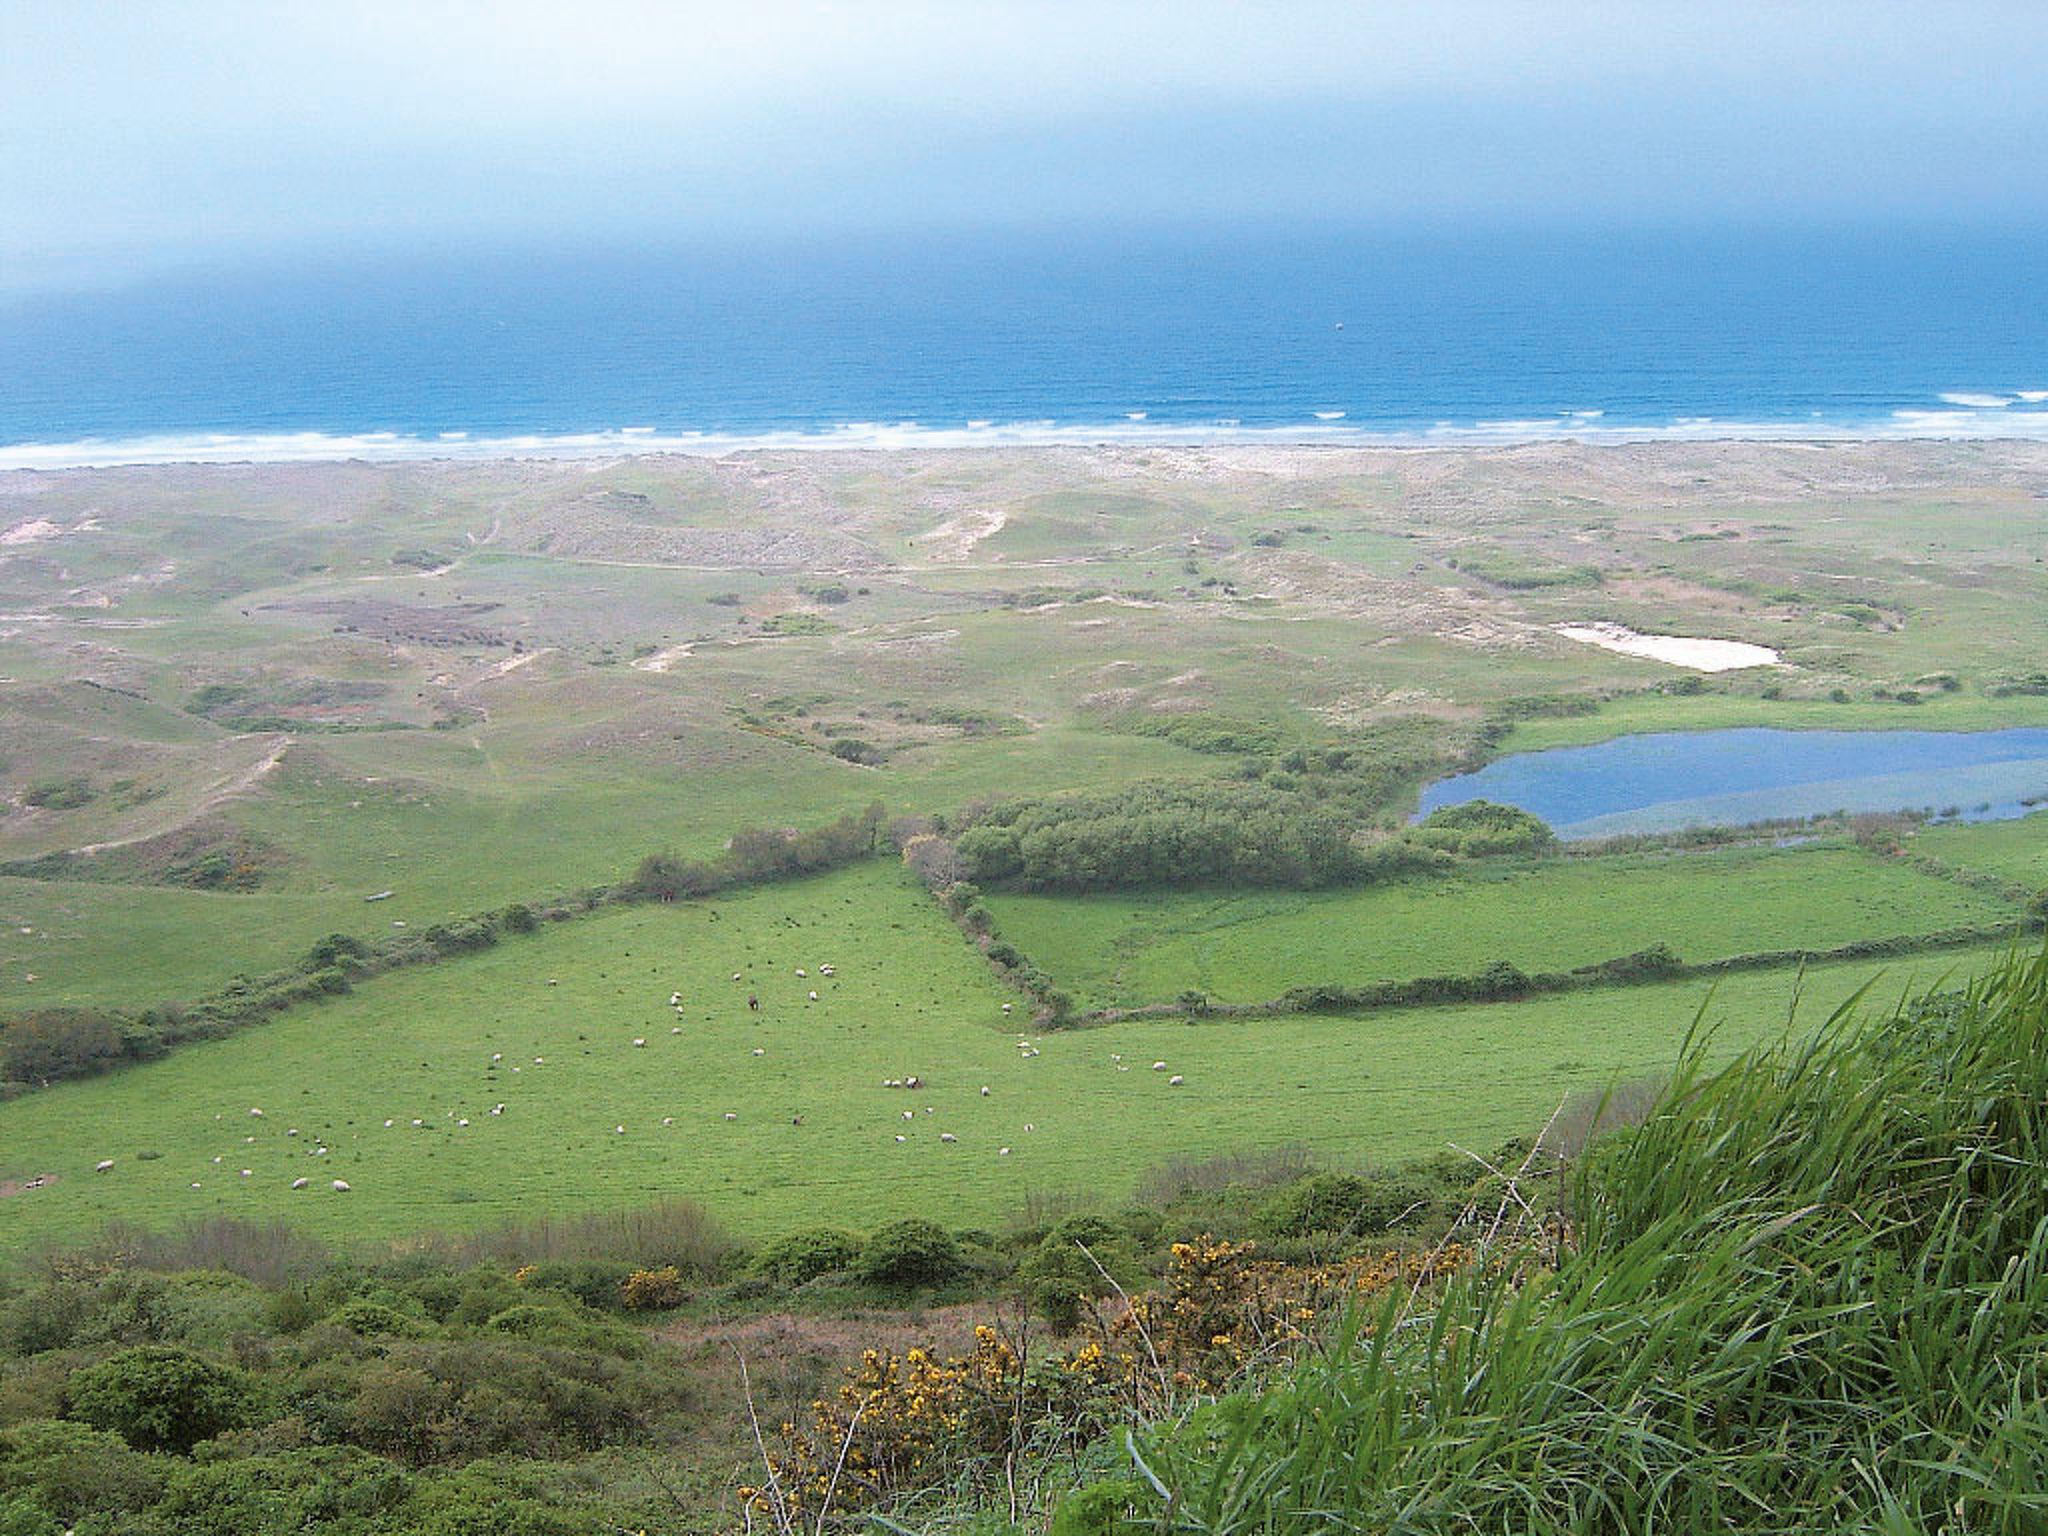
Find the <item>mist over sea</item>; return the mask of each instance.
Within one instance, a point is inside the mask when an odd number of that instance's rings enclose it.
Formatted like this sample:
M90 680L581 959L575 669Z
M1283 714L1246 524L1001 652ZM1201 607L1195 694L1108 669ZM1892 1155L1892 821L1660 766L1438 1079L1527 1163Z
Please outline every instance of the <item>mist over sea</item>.
M375 457L746 445L1144 440L1461 441L1680 436L2048 436L2048 239L2031 235L1871 228L1561 235L1291 231L1060 233L681 248L365 254L159 274L89 291L0 296L0 467L209 458Z

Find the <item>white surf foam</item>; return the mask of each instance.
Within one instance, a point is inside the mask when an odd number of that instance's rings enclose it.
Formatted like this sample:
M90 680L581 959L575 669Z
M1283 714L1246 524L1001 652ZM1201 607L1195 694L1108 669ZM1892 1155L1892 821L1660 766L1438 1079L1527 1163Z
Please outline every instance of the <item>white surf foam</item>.
M2001 409L2013 404L2018 397L1977 392L1943 392L1938 397L1943 403L1973 409Z
M834 451L910 448L1134 445L1195 447L1232 445L1392 447L1497 446L1551 442L1611 444L1732 440L1787 442L2019 439L2048 442L2048 409L1903 409L1884 419L1857 423L1744 421L1692 416L1658 424L1622 424L1579 417L1442 423L1424 428L1381 429L1333 419L1284 426L1245 426L1236 418L1181 424L1159 422L1061 423L1045 419L1009 422L981 419L956 427L864 422L813 430L745 434L666 429L494 435L306 432L187 434L0 444L0 470L46 470L190 463L264 464L346 460L588 459L653 454L719 456L752 451Z

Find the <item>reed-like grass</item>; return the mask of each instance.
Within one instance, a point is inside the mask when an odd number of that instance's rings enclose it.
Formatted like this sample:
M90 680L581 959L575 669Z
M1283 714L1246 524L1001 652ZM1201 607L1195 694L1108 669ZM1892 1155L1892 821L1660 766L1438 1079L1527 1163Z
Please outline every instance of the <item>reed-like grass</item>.
M1504 1262L1425 1297L1395 1294L1281 1379L1195 1409L1133 1442L1136 1494L1125 1529L1242 1536L1316 1532L2039 1532L2048 1529L2048 957L2017 959L1965 991L1870 1020L1848 1009L1817 1037L1713 1068L1695 1047L1638 1128L1598 1141L1567 1178L1574 1225L1552 1268Z

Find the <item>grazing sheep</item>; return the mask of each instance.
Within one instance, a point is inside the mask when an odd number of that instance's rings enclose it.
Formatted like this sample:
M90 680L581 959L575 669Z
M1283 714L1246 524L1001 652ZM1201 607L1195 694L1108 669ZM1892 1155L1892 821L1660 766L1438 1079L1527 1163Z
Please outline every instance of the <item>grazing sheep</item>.
M906 1110L902 1112L902 1118L906 1120L910 1120L914 1119L914 1112L910 1110Z
M956 1143L958 1139L953 1133L941 1133L940 1138L940 1142L949 1144Z
M979 1090L980 1096L985 1098L990 1096L991 1090L987 1085L983 1085Z
M458 1127L467 1128L471 1122L466 1118L462 1118L457 1121Z
M1185 1080L1182 1075L1176 1074L1168 1078L1169 1086L1177 1087L1183 1085Z
M1035 1124L1031 1123L1027 1123L1023 1126L1023 1130L1027 1133L1035 1132Z
M922 1078L914 1075L904 1079L903 1085L906 1089L915 1090L922 1088L924 1084Z
M898 1134L894 1136L895 1143L902 1144L907 1142L907 1137L901 1134Z
M300 1177L291 1181L290 1188L293 1190L300 1190L308 1187L310 1183L309 1179L304 1177Z
M549 978L546 983L548 986L553 987L559 984L557 979L553 978Z
M755 1047L751 1054L756 1057L761 1057L765 1055L765 1048Z
M804 968L800 967L795 969L795 976L800 979L807 979L807 973Z
M1012 1152L1009 1146L999 1148L998 1156L1008 1157Z
M625 1135L626 1128L622 1124L615 1127L615 1134Z
M1006 1002L1001 1005L1001 1011L1005 1014L1010 1014L1013 1010L1013 1004Z
M491 1059L494 1064L502 1061L502 1053L494 1053Z
M635 1037L632 1042L634 1048L644 1048L647 1040L643 1037Z
M1152 1070L1157 1071L1163 1071L1167 1070L1167 1062L1163 1061L1155 1061L1152 1065Z
M259 1108L252 1107L249 1111L250 1117L257 1118L264 1118L264 1111Z
M114 1167L114 1160L108 1159L97 1162L95 1166L95 1171L101 1173L109 1171Z
M735 1122L738 1118L738 1114L731 1112L726 1112L723 1118L728 1122Z
M742 972L734 972L732 975L731 980L736 983L742 979Z
M669 1127L673 1125L673 1117L663 1117L661 1124L665 1127Z
M240 1170L240 1176L245 1178L252 1177L252 1170L244 1168Z
M672 1035L679 1035L683 1033L682 1026L674 1026L671 1031Z
M747 1001L747 1005L750 1011L758 1012L760 1009L760 1001L757 995L749 994Z
M336 1192L349 1192L351 1186L346 1180L336 1179L332 1181L331 1188Z
M386 1119L383 1123L385 1128L392 1128L395 1123L393 1119Z
M286 1133L288 1138L296 1138L299 1134L298 1128L289 1128Z
M680 1006L682 1000L679 992L671 994L669 1001L671 1007Z

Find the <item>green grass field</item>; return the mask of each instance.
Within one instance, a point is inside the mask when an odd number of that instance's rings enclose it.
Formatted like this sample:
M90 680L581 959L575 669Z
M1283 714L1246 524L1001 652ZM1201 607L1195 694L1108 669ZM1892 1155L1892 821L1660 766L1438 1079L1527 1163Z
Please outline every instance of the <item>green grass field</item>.
M506 942L484 955L370 981L352 995L109 1077L53 1087L0 1107L0 1179L56 1174L56 1183L6 1198L0 1217L10 1245L85 1235L110 1217L158 1225L202 1215L285 1216L331 1238L380 1237L677 1195L699 1198L737 1229L759 1235L823 1221L860 1226L914 1211L956 1224L1000 1222L1032 1192L1067 1191L1114 1201L1157 1160L1302 1141L1340 1158L1394 1158L1459 1144L1480 1150L1537 1126L1565 1093L1666 1063L1710 991L1701 985L1647 987L1504 1005L1231 1023L1148 1022L1038 1036L1038 1056L1023 1056L992 975L918 887L887 866L870 866L704 905L624 909ZM1728 1019L1730 1048L1783 1026L1796 981L1778 973L1732 978L1714 992L1708 1015ZM1811 1023L1880 968L1833 966L1807 977L1800 1017ZM1975 952L1884 968L1886 989L1983 962ZM930 1085L914 1094L880 1084L913 1073ZM1155 1059L1187 1079L1173 1089Z
M1988 873L2039 890L2048 890L2048 814L2037 813L2019 819L1924 828L1914 837L1914 851L1957 866Z
M1993 897L1845 846L1610 857L1494 867L1448 878L1328 892L1173 892L1064 896L997 893L985 897L1003 937L1066 985L1085 1008L1170 1002L1189 986L1231 1003L1263 1001L1302 984L1348 984L1475 971L1503 958L1529 971L1570 969L1663 942L1692 962L1769 949L1825 949L1859 939L1999 922L2019 915Z

